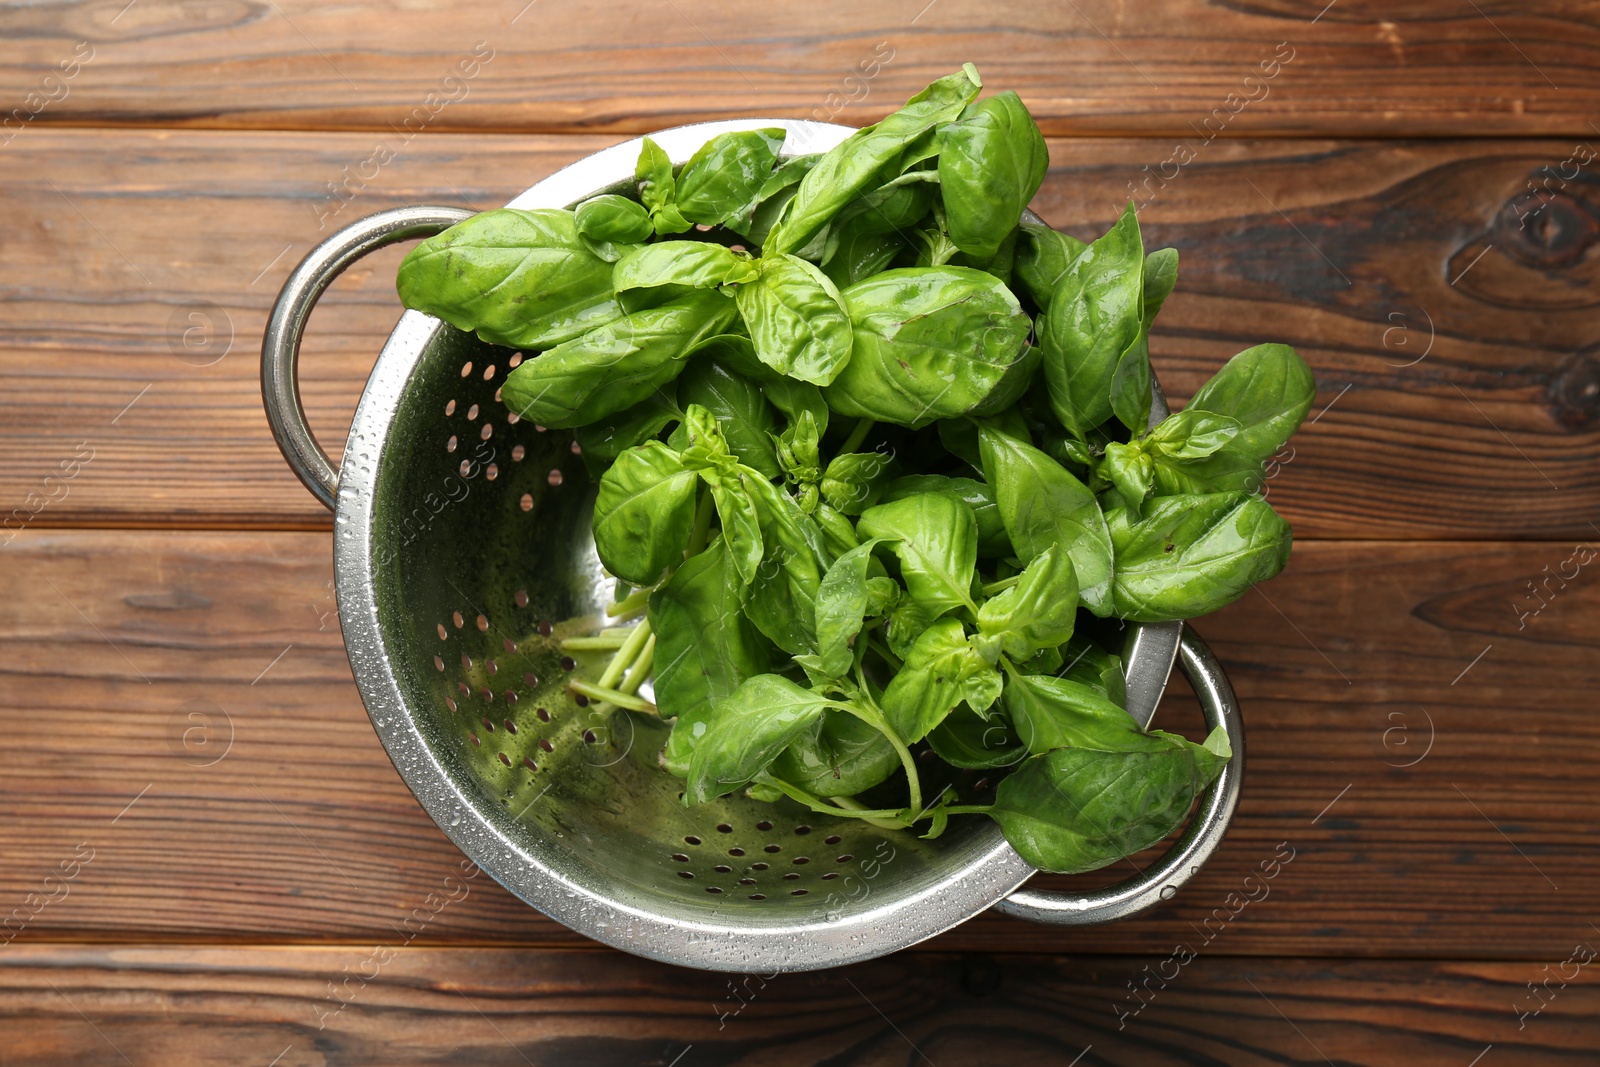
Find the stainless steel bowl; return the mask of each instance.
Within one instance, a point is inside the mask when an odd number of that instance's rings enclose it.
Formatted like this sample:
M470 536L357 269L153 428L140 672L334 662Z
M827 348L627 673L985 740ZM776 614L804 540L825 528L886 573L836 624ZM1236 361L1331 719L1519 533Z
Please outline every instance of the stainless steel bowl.
M596 940L661 961L725 971L794 971L835 966L887 954L937 934L992 906L1041 922L1083 924L1122 918L1172 896L1215 848L1235 809L1242 770L1244 735L1228 681L1205 647L1178 623L1129 627L1126 655L1130 711L1147 725L1179 655L1211 725L1225 727L1236 754L1176 845L1135 879L1083 897L1018 889L1034 873L987 818L957 818L939 841L736 797L688 809L679 802L679 782L655 766L665 727L633 712L597 715L569 698L559 639L594 626L614 587L595 556L589 526L594 488L566 433L514 421L497 398L513 355L414 311L403 314L379 356L353 420L341 467L336 469L306 427L295 380L299 342L314 302L343 268L379 246L435 233L471 214L461 209L423 206L386 211L353 224L310 253L284 284L263 339L262 379L268 420L292 470L336 516L334 548L340 620L352 669L374 726L400 774L433 820L482 869L541 912ZM632 140L597 153L539 182L510 203L514 207L566 207L631 179L641 142ZM789 153L827 150L851 132L848 127L781 120L740 120L678 127L653 136L679 164L715 133L761 127L785 127ZM1158 388L1152 420L1167 413Z

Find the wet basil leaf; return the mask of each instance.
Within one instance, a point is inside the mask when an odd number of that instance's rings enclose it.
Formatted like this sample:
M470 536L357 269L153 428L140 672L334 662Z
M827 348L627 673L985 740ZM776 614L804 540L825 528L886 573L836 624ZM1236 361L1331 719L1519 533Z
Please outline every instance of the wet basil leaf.
M963 415L981 404L1005 378L1015 362L1025 357L1029 320L1007 287L986 273L963 267L896 268L845 289L843 296L854 331L854 348L843 370L823 394L835 412L918 428L936 420Z
M1111 386L1122 356L1138 341L1143 323L1143 250L1137 218L1131 205L1112 229L1089 246L1070 263L1052 294L1039 331L1051 408L1064 427L1081 437L1112 415Z
M820 153L793 156L778 166L762 185L747 215L739 214L729 218L725 225L759 246L764 244L772 228L779 220L796 193L800 182L808 171L822 158Z
M745 680L765 672L771 662L771 646L740 611L739 580L728 559L722 538L717 538L703 551L687 559L664 585L649 596L648 616L657 641L653 687L660 716L677 720L663 753L663 764L679 778L687 774L689 756L713 706L733 693Z
M970 594L976 562L976 518L965 502L945 493L922 493L873 507L861 515L856 528L863 537L883 539L900 562L902 580L910 596L934 619L959 606L973 607Z
M1041 132L1016 93L1008 90L969 106L956 122L940 130L938 171L948 233L956 245L971 256L995 256L1004 237L1017 226L1021 214L1040 187L1048 167L1048 150Z
M901 765L895 748L880 731L855 716L843 711L827 710L816 734L804 734L787 748L770 767L772 775L817 796L854 796L888 779Z
M843 289L883 271L906 247L905 240L896 232L876 232L857 227L852 223L845 226L832 253L824 262L822 270L838 288Z
M1136 517L1141 514L1144 501L1151 492L1154 474L1154 461L1150 453L1138 445L1112 442L1107 445L1100 472L1110 480L1132 515Z
M1078 873L1098 869L1159 842L1184 822L1197 795L1219 775L1227 758L1177 737L1155 732L1136 749L1116 752L1064 747L1030 758L1000 784L991 816L999 822L1009 843L1033 866L1053 873Z
M934 621L928 609L908 595L901 595L888 614L885 630L886 641L892 653L903 660L908 654L915 642Z
M1242 425L1237 419L1190 406L1164 420L1141 442L1151 454L1180 459L1202 459L1210 456L1229 444L1242 431Z
M651 137L643 137L635 174L641 199L650 216L656 233L664 235L685 232L692 224L683 217L676 204L676 183L671 159Z
M1070 235L1057 231L1040 221L1024 217L1019 224L1020 234L1015 253L1014 276L1035 307L1042 313L1049 308L1052 295L1070 265L1088 246Z
M1009 768L1028 756L1027 748L1021 744L1014 729L1003 715L992 714L986 719L966 708L957 708L929 733L927 739L934 752L945 761L958 768L978 770Z
M804 514L789 495L760 477L746 477L742 487L754 504L764 545L764 555L745 593L744 611L766 636L791 656L816 652L815 603L822 576L828 564L823 534L811 517Z
M886 503L924 492L943 492L961 499L973 510L977 523L977 557L987 559L1004 558L1015 554L1004 525L994 493L990 486L976 479L938 475L911 475L895 479L885 487L881 499Z
M626 450L653 438L670 424L682 419L682 412L676 400L674 383L669 383L630 407L577 429L576 438L586 467L597 478Z
M701 725L702 729L692 748L684 804L704 803L748 784L771 764L786 747L805 734L815 732L830 701L778 675L764 674L745 681L733 694L717 703Z
M1157 250L1146 255L1144 266L1144 289L1142 317L1147 329L1176 285L1179 262L1178 249L1168 247Z
M769 478L779 477L782 473L774 450L773 436L778 430L777 414L767 402L760 387L732 370L720 361L699 355L677 380L677 394L681 405L699 404L712 413L730 451L742 463Z
M727 132L711 138L694 153L683 167L676 180L676 203L682 216L691 222L704 225L717 225L753 210L762 187L771 175L786 134L781 127L757 130Z
M1016 584L985 601L977 613L977 622L982 638L1016 662L1024 662L1043 649L1060 646L1072 636L1078 604L1078 584L1071 561L1064 546L1052 545L1029 562Z
M1112 614L1112 540L1098 502L1087 487L1042 451L984 425L979 433L985 479L993 488L1008 535L1020 558L1031 560L1053 545L1064 545L1076 572L1084 605L1099 616Z
M853 644L862 627L868 601L867 579L872 550L878 541L870 540L842 554L827 571L819 586L815 603L816 638L821 670L827 677L838 678L847 674L854 663Z
M1070 679L1015 673L1008 677L1004 692L1004 705L1022 743L1034 755L1060 748L1087 748L1114 751L1141 744L1142 733L1131 716L1099 689Z
M1124 666L1121 657L1102 648L1092 640L1079 634L1074 636L1062 649L1065 654L1065 666L1051 671L1066 680L1077 682L1096 690L1121 707L1126 707L1126 692Z
M624 452L600 480L593 521L594 544L601 561L612 574L635 585L652 586L669 565L680 562L693 525L698 478L695 472L685 467L677 454L660 442L652 441Z
M574 338L623 315L612 293L612 265L594 254L584 245L570 211L501 209L478 214L422 242L403 259L397 278L397 290L404 306L436 317L487 342L512 347L542 349Z
M870 186L884 179L892 165L896 170L907 148L919 137L958 117L982 86L970 64L962 72L937 80L907 102L906 106L877 123L856 132L829 152L804 176L786 215L764 242L768 252L792 252L804 245L841 209Z
M698 289L710 289L753 280L757 274L756 264L748 254L734 251L720 244L696 241L667 241L635 247L626 252L614 268L613 285L617 291L668 285L675 285Z
M970 709L982 714L1000 698L1003 685L1002 677L970 644L959 620L951 618L934 622L916 640L907 652L904 665L884 691L880 704L890 728L907 744L920 740L936 727L957 705L965 702Z
M656 309L634 313L524 361L508 375L501 394L506 406L521 417L553 429L582 426L633 406L679 375L687 358L703 341L724 331L736 315L732 301L715 291L700 291Z
M748 328L759 360L779 373L823 386L834 381L847 360L851 359L852 327L839 291L819 268L795 256L767 254L759 263L759 277L737 289L738 308Z
M1131 621L1148 622L1187 619L1213 612L1243 595L1251 585L1277 576L1288 560L1292 539L1290 528L1264 499L1242 492L1156 498L1147 506L1143 519L1133 523L1124 509L1115 509L1106 516L1117 562L1112 599L1116 615Z
M622 250L615 247L639 244L653 236L654 230L647 210L638 203L618 194L603 194L580 203L574 210L575 222L579 233L589 244L590 249L609 261L614 262L620 257Z
M1315 398L1316 384L1309 367L1289 345L1263 344L1238 353L1196 393L1185 409L1225 416L1237 421L1240 429L1219 451L1245 459L1265 460L1280 450L1301 424Z
M1110 390L1111 407L1118 421L1136 435L1149 428L1152 412L1152 377L1147 334L1142 331L1118 361L1112 379Z
M892 456L876 452L839 454L831 461L823 474L820 484L821 493L831 507L845 515L859 515L877 503L885 487L896 475L898 467Z

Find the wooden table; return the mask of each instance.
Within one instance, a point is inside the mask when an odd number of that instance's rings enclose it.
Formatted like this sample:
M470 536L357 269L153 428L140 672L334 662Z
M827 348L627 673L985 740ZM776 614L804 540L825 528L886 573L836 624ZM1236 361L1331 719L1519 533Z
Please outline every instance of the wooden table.
M0 396L0 511L9 512L0 559L0 915L0 1064L1007 1064L1589 1064L1600 1049L1600 904L1599 578L1588 564L1600 539L1600 33L1591 5L1422 0L1395 14L1361 1L972 3L644 4L88 0L0 6ZM1094 236L1136 195L1149 244L1180 247L1184 270L1151 347L1170 396L1181 401L1232 352L1262 339L1292 342L1317 370L1319 400L1269 490L1300 538L1286 574L1198 627L1233 674L1250 730L1243 804L1224 849L1174 902L1134 922L1073 933L985 915L912 951L870 964L746 987L597 948L480 878L376 975L363 964L461 859L401 784L366 720L343 652L330 587L330 520L280 462L260 409L256 352L267 309L293 263L337 226L382 207L419 202L495 206L563 163L625 136L690 121L754 113L868 122L967 58L997 87L1019 89L1051 137L1053 168L1035 208L1067 231ZM340 279L311 325L302 388L314 427L335 447L397 308L392 249ZM1276 855L1276 877L1245 881Z

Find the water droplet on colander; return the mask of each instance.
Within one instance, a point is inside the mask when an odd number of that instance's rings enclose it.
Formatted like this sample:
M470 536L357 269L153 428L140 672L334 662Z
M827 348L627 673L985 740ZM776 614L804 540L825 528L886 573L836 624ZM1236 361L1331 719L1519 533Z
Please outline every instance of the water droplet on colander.
M456 812L451 815L450 822L450 826L460 826L462 819L460 812Z
M842 919L842 913L835 910L826 912L824 917L827 922L836 923Z

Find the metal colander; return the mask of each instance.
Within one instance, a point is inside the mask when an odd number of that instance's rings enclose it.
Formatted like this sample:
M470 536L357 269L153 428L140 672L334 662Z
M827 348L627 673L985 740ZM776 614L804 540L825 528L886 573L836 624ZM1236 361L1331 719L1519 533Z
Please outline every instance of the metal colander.
M1235 808L1243 759L1243 733L1227 680L1202 644L1177 623L1128 627L1126 651L1130 711L1147 725L1179 653L1211 726L1225 727L1236 754L1176 844L1138 877L1086 897L1018 889L1034 872L984 817L957 818L936 842L736 795L688 809L681 803L680 783L655 765L668 728L645 715L583 707L566 691L569 676L593 677L596 665L562 655L560 639L596 631L614 588L596 557L589 528L595 490L568 431L549 431L514 418L499 401L499 387L520 357L417 312L405 312L380 354L352 423L341 469L335 469L306 426L295 380L299 342L314 302L343 269L376 247L436 233L471 214L455 207L413 207L382 212L352 225L311 252L284 283L263 342L263 391L269 422L291 468L336 517L334 548L340 620L353 672L375 729L404 780L439 827L480 867L532 906L589 937L650 958L724 971L807 970L873 958L918 942L992 907L1039 921L1078 925L1124 917L1171 896L1216 847ZM512 207L565 207L631 180L641 142L632 140L590 156L539 183L511 202ZM694 124L653 135L678 164L715 133L783 126L791 152L828 150L852 131L846 127L777 119ZM981 797L988 785L971 774L960 780L964 797ZM1158 388L1153 420L1167 413Z

